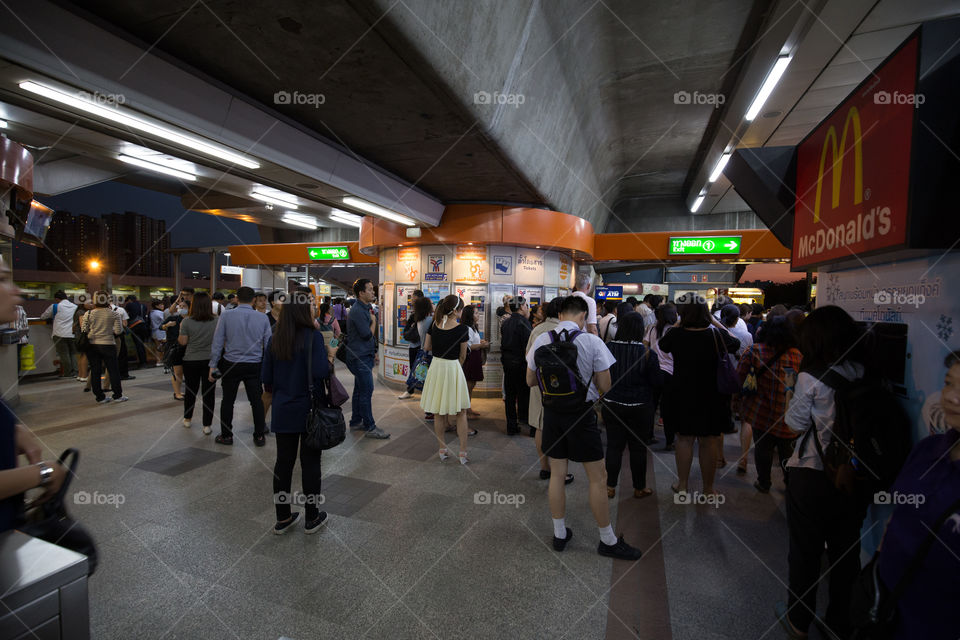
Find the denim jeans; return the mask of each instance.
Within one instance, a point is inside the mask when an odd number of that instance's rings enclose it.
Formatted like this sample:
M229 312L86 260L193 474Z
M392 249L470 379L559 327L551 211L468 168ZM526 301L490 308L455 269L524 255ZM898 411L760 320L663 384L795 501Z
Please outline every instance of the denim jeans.
M376 426L372 412L372 396L374 388L373 373L375 359L373 354L360 358L350 358L347 364L348 368L354 376L354 390L352 396L352 414L350 420L352 426L362 423L367 431L374 430Z

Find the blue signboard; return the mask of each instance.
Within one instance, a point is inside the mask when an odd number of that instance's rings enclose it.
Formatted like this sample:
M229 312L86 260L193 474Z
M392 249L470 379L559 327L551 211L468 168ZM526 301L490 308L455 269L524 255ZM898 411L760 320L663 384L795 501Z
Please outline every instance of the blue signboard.
M599 300L621 300L623 295L623 286L601 286L596 288L595 297Z

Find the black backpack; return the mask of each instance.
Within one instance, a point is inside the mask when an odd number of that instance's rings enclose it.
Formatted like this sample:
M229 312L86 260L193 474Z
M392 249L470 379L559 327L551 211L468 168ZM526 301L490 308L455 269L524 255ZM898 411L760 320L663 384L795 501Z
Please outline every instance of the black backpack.
M824 371L806 370L812 375L834 390L836 411L830 444L824 449L818 436L814 435L815 446L828 476L835 486L848 495L869 496L878 491L887 490L897 477L911 449L910 420L892 392L881 381L871 377L864 377L850 381L832 369ZM800 445L804 447L815 427L810 427Z
M420 343L420 337L417 324L418 324L412 316L408 321L402 333L403 340L412 344Z
M560 332L553 330L549 332L550 342L537 348L534 354L534 359L539 387L542 395L542 403L544 407L560 411L582 409L585 404L589 387L581 378L578 366L578 350L573 340L582 332L578 329L571 332L565 329Z

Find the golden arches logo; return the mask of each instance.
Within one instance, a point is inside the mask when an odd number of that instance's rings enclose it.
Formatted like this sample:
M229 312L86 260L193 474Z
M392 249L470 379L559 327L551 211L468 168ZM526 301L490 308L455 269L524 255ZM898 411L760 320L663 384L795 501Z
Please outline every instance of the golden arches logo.
M822 147L818 173L816 195L814 206L814 223L819 222L823 179L828 148L832 150L832 162L831 166L832 184L831 208L836 209L839 205L842 171L846 149L848 132L852 130L854 151L854 193L853 204L861 204L863 195L862 180L862 134L859 113L856 107L850 107L844 123L838 147L836 127L831 125L828 130Z

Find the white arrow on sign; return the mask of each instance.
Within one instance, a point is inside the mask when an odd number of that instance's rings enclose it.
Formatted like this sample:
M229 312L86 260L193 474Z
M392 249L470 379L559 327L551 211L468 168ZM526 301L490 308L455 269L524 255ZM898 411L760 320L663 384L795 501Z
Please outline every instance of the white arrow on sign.
M737 242L733 240L731 240L723 246L731 250L735 250L738 246Z

